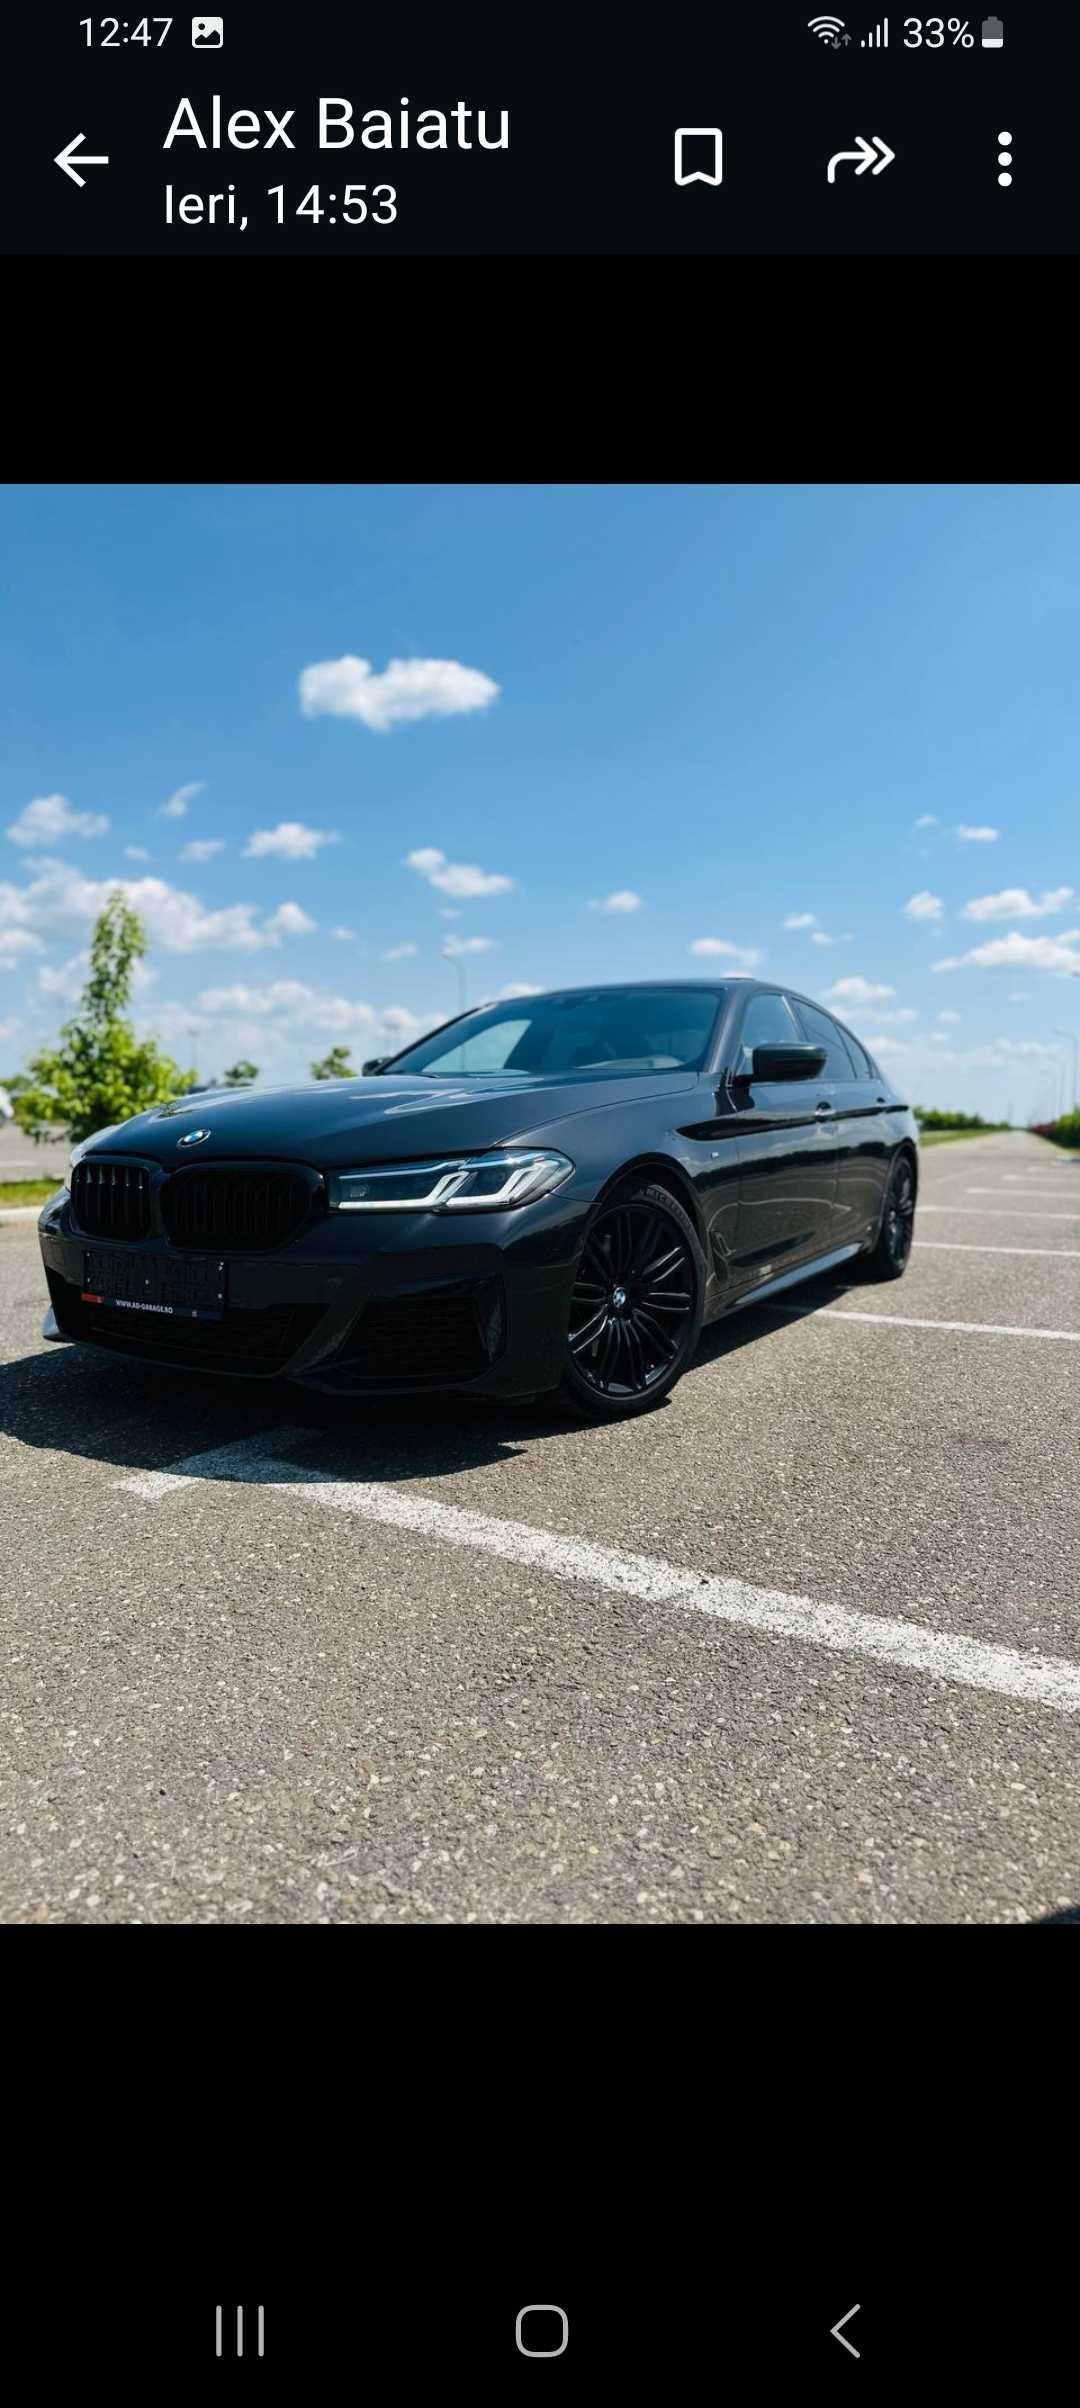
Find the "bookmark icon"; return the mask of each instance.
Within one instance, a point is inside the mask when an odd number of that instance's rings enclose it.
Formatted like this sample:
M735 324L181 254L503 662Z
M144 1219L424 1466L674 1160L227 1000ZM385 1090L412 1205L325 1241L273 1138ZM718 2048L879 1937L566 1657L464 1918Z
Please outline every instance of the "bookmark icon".
M697 181L713 186L721 185L723 168L723 134L718 127L681 127L675 130L674 177L676 185L687 185Z

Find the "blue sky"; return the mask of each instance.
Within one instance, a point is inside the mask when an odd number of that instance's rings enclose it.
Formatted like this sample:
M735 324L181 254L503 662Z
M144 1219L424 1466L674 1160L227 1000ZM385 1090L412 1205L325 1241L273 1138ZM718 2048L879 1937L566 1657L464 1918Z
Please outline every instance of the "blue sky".
M1053 1110L1064 1031L1080 1025L1080 639L1080 489L1040 487L161 487L9 487L3 494L0 1075L16 1070L72 1009L93 917L111 883L125 882L152 935L136 1016L205 1077L246 1053L273 1079L296 1076L336 1041L361 1059L457 1007L510 988L752 967L830 999L917 1100L1025 1118Z

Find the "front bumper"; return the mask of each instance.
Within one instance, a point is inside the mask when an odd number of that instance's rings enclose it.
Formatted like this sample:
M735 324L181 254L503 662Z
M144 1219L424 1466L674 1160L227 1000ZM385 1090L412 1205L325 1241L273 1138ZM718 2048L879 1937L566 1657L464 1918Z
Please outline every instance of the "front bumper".
M88 1252L106 1246L129 1262L176 1264L177 1254L158 1234L125 1246L80 1233L66 1195L45 1207L38 1225L50 1301L44 1335L62 1342L82 1341L141 1361L235 1377L287 1380L330 1393L390 1395L459 1390L504 1397L527 1396L556 1386L560 1378L573 1277L585 1215L556 1197L518 1213L459 1215L451 1226L432 1215L328 1216L291 1243L269 1253L226 1252L226 1306L218 1321L174 1320L84 1300Z

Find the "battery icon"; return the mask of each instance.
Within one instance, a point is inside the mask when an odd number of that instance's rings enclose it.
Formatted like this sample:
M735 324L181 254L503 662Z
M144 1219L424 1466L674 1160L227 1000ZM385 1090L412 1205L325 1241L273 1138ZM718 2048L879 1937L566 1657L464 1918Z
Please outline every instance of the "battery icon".
M1002 20L995 16L990 16L982 23L981 34L981 45L986 48L999 49L1003 47L1004 37L1004 29Z

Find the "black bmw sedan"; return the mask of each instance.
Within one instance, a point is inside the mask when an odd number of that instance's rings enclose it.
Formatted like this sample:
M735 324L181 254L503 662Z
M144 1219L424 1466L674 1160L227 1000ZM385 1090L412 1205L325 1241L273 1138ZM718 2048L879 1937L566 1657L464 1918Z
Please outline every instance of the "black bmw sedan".
M467 1012L356 1079L293 1089L208 1091L153 1109L77 1147L68 1185L43 1210L38 1227L50 1297L45 1336L113 1349L142 1360L294 1381L349 1394L459 1390L516 1398L555 1390L582 1415L605 1421L640 1411L669 1391L692 1359L703 1323L827 1268L858 1264L871 1278L898 1278L909 1260L918 1171L915 1117L855 1036L818 1006L781 986L748 980L608 986L521 997Z

